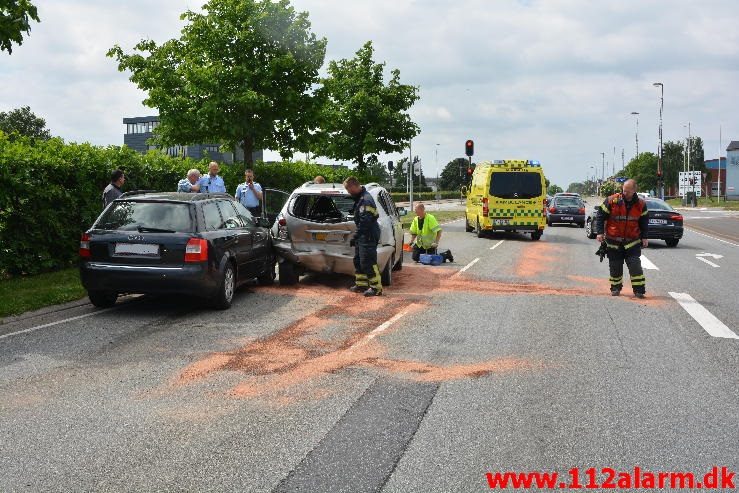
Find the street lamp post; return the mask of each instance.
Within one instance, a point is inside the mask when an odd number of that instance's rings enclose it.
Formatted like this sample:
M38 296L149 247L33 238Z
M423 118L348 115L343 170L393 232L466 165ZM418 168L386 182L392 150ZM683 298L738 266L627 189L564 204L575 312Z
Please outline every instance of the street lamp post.
M595 185L595 176L597 172L595 166L590 166L589 168L593 170L593 179L592 184ZM596 191L592 189L593 193L596 193ZM588 176L588 180L590 180L590 176Z
M635 143L636 145L636 156L634 157L638 158L639 154L638 130L639 124L639 112L632 111L630 115L635 115L636 119Z
M604 157L605 153L601 151L602 159L602 173L598 188L598 195L600 195L600 189L601 185L605 180L605 162Z
M658 157L657 180L658 196L660 199L664 199L664 195L662 173L663 143L663 133L662 129L663 119L663 114L664 90L663 83L659 82L655 82L652 86L660 88L660 100L659 123L659 152Z

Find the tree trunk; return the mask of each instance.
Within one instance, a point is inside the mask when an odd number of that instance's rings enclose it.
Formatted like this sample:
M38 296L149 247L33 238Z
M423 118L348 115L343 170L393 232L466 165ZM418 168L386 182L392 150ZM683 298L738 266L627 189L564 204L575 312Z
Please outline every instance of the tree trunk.
M365 166L364 157L361 153L358 157L357 162L358 165L357 168L358 173L363 173L365 170Z
M244 161L246 168L252 168L254 163L253 164L254 142L252 136L248 135L244 137L242 148L244 153Z

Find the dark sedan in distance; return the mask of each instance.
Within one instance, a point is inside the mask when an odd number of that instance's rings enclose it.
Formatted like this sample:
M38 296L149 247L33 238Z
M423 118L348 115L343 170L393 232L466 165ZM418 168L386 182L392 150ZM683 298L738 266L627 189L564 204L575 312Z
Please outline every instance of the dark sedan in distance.
M225 309L231 305L235 289L247 280L256 279L262 284L271 284L275 277L275 258L266 221L255 219L246 208L227 194L191 194L168 192L123 194L107 207L89 230L82 235L79 248L81 280L93 305L101 307L112 306L120 293L169 294L183 294L205 298L214 308Z
M576 224L580 227L584 227L585 223L585 204L579 196L569 195L555 195L550 201L549 205L546 210L546 215L547 225L551 226L556 223Z
M645 199L648 212L648 239L653 239L664 240L668 247L676 247L683 235L683 216L664 201L660 199L650 197ZM586 221L586 234L588 238L593 239L596 237L594 226L595 217L598 205L591 212Z

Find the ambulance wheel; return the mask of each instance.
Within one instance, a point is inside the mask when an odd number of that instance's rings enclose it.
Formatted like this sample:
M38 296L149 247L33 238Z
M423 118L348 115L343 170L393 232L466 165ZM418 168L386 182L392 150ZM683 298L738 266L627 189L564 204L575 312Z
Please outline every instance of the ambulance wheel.
M474 229L468 222L466 215L465 217L465 231L468 232L468 233L473 231Z
M484 234L484 233L480 225L479 216L476 221L476 225L475 232L477 237L479 238L483 238Z
M533 241L537 241L541 239L542 233L541 231L535 231L537 232L532 232L531 236Z
M392 274L393 266L395 262L394 257L392 257L389 259L381 273L381 282L383 286L390 286L392 283Z

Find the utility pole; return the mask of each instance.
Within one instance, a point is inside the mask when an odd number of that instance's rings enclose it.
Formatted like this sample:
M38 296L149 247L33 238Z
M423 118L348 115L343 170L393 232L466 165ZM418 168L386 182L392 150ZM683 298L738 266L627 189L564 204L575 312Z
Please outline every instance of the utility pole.
M721 195L721 164L722 142L722 129L720 124L719 141L718 166L718 188L717 192L718 196L718 202L720 205Z
M635 137L636 149L636 153L635 157L638 158L639 154L638 130L639 124L639 112L632 111L631 114L636 116L636 126Z
M622 150L622 154L621 152L622 162L622 170L626 169L625 168L625 151L623 147Z
M605 162L604 157L605 153L603 152L601 152L602 158L602 170L601 181L598 186L598 195L600 195L600 190L602 182L605 180Z
M662 174L663 143L663 136L662 127L664 99L664 88L663 83L657 82L652 84L655 87L659 87L661 91L660 94L659 128L659 151L658 158L657 181L657 194L660 199L664 199L664 194Z

